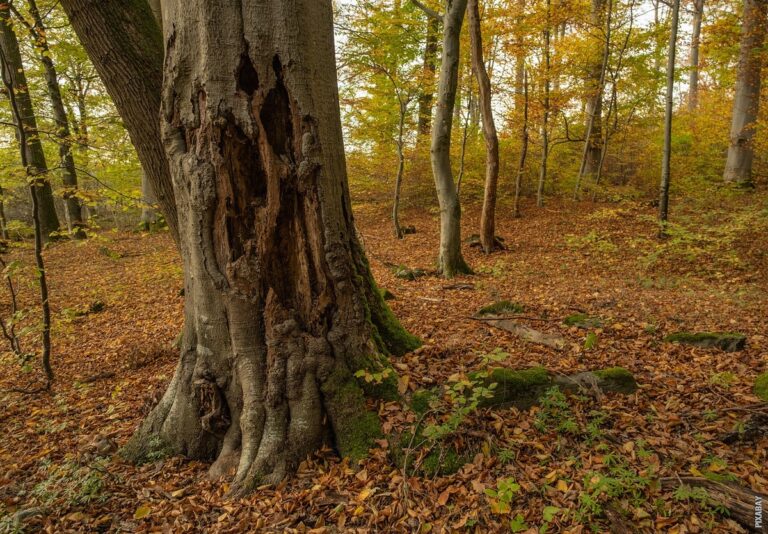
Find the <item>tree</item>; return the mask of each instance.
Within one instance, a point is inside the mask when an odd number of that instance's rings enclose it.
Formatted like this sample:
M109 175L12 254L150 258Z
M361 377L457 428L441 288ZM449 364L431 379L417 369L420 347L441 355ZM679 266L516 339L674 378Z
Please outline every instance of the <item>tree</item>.
M160 28L146 0L133 0L129 2L118 0L62 0L61 4L124 122L144 171L148 177L171 233L177 239L177 217L171 176L160 133L158 117L160 109L163 56L163 44Z
M136 459L158 444L191 457L216 460L210 470L215 476L234 472L237 489L282 479L331 432L335 446L345 457L360 458L380 433L376 415L365 408L365 395L394 394L394 373L384 355L401 354L418 346L418 340L404 331L383 302L355 234L346 176L334 59L331 0L295 0L278 3L245 0L237 4L221 0L177 0L164 3L167 42L161 116L162 134L173 182L185 279L185 324L179 365L165 394L125 448L126 456ZM101 2L91 0L67 7L84 22ZM381 373L387 379L376 387L355 379L356 371ZM120 1L112 3L113 16L125 14ZM103 71L105 58L94 53L92 59Z
M744 0L744 10L736 88L733 107L729 149L724 174L724 181L744 186L750 186L752 182L753 140L755 133L755 123L758 116L760 96L762 56L765 52L762 49L768 24L766 17L766 7L768 3L764 0Z
M486 177L480 227L480 241L483 251L487 254L492 252L496 246L495 225L495 215L499 170L499 146L498 137L494 120L491 98L491 82L484 62L481 24L479 11L478 0L469 0L467 9L468 13L471 48L472 67L478 82L478 87L482 125L486 146Z
M692 0L693 13L692 28L689 63L689 83L688 106L690 112L695 112L698 105L699 77L699 52L701 37L701 31L705 0Z
M35 0L27 0L29 14L32 19L31 25L26 19L15 7L11 7L17 18L28 30L32 38L33 44L38 51L39 59L43 67L47 90L56 127L55 133L59 147L59 157L63 183L66 189L63 194L64 202L69 230L73 237L80 239L85 237L84 226L80 201L78 197L78 179L72 149L71 136L69 126L69 118L65 109L57 72L51 54L46 35L46 28Z
M546 0L546 17L545 26L543 34L544 40L543 82L544 88L543 114L541 130L542 149L539 178L537 192L537 206L540 207L544 206L543 194L548 171L549 145L549 117L550 113L551 67L551 0Z
M49 240L51 234L59 230L59 221L56 213L52 190L48 176L48 168L38 130L36 116L30 94L17 38L12 25L9 3L0 3L0 43L8 68L8 75L14 91L16 103L20 112L12 115L17 128L17 137L26 153L27 172L34 185L31 189L34 201L37 205L41 232L43 241ZM25 135L18 135L23 130ZM20 116L21 124L17 122Z
M592 0L591 7L591 27L600 37L594 40L595 58L591 66L587 84L588 93L586 103L587 147L583 164L583 174L587 176L594 176L598 165L601 151L603 93L605 81L605 67L610 46L609 36L603 33L606 7L606 0Z
M425 44L423 56L423 71L421 85L422 88L418 100L418 133L417 144L420 139L429 136L431 131L432 117L434 95L434 86L436 70L436 63L438 47L439 21L432 17L428 17Z
M672 120L673 114L676 48L679 17L680 0L673 0L671 12L671 24L668 50L667 77L664 126L664 139L659 208L660 236L664 237L666 233L665 228L668 218L669 195L671 164Z

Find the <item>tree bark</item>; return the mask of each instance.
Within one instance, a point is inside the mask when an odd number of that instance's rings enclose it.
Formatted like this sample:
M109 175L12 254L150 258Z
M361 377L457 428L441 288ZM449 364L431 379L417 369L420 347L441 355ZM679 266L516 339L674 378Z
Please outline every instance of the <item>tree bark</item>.
M529 139L528 124L529 109L528 90L528 76L527 69L525 69L523 79L523 109L521 129L521 150L515 184L514 217L517 218L521 217L520 204L520 199L522 184L522 179L525 172L525 168L527 156Z
M161 120L179 218L180 247L185 270L185 324L179 365L167 391L123 451L129 457L138 458L155 444L191 457L214 460L211 476L234 474L237 492L283 479L307 455L330 438L341 454L355 459L365 454L380 431L376 414L366 410L364 383L354 377L356 371L386 373L385 391L396 397L396 380L385 354L401 354L418 346L418 341L403 330L381 299L355 234L346 174L338 98L330 0L286 0L281 2L210 0L170 0L163 5L166 51Z
M418 100L418 137L423 138L429 136L431 130L434 93L434 86L436 70L436 64L438 43L437 40L439 32L439 21L431 17L427 17L427 26L426 39L423 62L423 77L421 87L421 93Z
M486 177L480 227L480 242L483 250L487 255L494 250L496 242L495 231L495 215L499 169L499 148L498 137L494 120L491 99L491 82L484 62L482 44L482 36L478 0L468 0L468 12L471 47L472 66L478 81L479 93L479 101L482 120L482 127L486 145Z
M695 112L698 105L699 75L699 51L704 5L704 0L693 0L693 9L692 32L689 62L689 83L688 108L690 112Z
M39 59L43 66L46 85L56 127L56 136L58 140L62 181L65 187L63 196L69 233L76 239L81 239L86 237L82 215L81 203L77 195L78 189L77 173L73 156L69 125L69 119L64 105L56 69L52 59L46 36L46 29L35 0L27 0L30 15L33 21L33 25L28 24L21 14L17 13L18 17L28 29L33 40L33 45L39 50Z
M660 237L665 237L665 226L668 219L669 191L670 184L672 121L673 114L676 47L679 17L680 0L674 0L671 10L671 25L668 52L666 96L664 127L664 140L659 209L660 231Z
M468 0L446 0L446 7L443 19L443 45L438 90L438 98L432 134L431 160L440 210L440 242L438 260L438 270L445 278L450 278L458 274L471 272L461 253L461 238L460 227L461 209L451 167L450 155L451 135L458 82L458 74L460 54L460 35Z
M401 193L401 189L405 166L404 141L404 125L407 112L407 103L398 92L399 115L397 144L398 162L397 175L396 175L392 217L394 231L396 239L402 239L404 236L399 220L399 210Z
M157 213L154 207L157 201L152 185L145 172L142 172L141 181L142 208L141 217L141 226L143 231L149 231L158 221Z
M742 32L736 88L733 108L729 149L724 174L724 181L742 186L752 186L753 139L755 134L755 125L758 116L760 95L763 46L768 22L766 18L766 7L768 3L764 0L744 0L744 8Z
M160 134L159 122L160 98L162 81L163 47L161 31L147 0L62 0L61 4L82 44L92 61L107 91L114 102L135 147L144 172L148 175L160 206L172 235L178 242L177 215L173 195L173 185Z
M10 14L10 3L0 3L0 43L9 68L9 74L15 95L22 123L18 125L16 114L12 115L18 128L23 128L25 135L16 135L20 142L25 142L26 158L29 167L28 174L33 180L32 194L36 197L37 206L41 232L43 241L49 240L51 234L58 231L60 227L58 217L56 213L52 190L48 176L48 169L42 145L39 137L35 112L28 88L18 41L13 29Z
M602 133L602 114L603 100L604 68L606 49L610 45L601 37L596 43L596 49L600 51L594 54L600 58L591 65L587 88L586 113L586 126L588 130L588 144L584 166L584 174L588 176L594 176L597 168L601 151ZM591 23L594 31L601 35L604 25L604 15L606 8L606 0L592 0Z
M543 194L548 172L549 138L549 133L550 93L550 82L551 28L550 14L551 0L546 0L546 22L544 34L544 106L542 126L541 130L542 134L542 149L539 178L537 192L537 207L543 207L544 203Z

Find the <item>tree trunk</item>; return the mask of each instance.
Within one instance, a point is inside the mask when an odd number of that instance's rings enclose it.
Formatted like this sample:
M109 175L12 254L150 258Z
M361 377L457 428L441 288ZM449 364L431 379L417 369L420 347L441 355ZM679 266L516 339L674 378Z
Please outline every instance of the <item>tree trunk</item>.
M689 84L688 107L690 112L694 112L698 105L699 73L699 53L701 30L704 6L704 0L693 0L693 8L694 10L692 24L692 33L690 50L689 65L690 70L689 77Z
M43 66L48 94L56 127L56 134L58 141L60 163L63 183L65 187L63 194L69 232L74 238L81 239L86 237L82 215L81 203L77 195L78 191L78 182L70 137L69 120L63 101L57 73L50 52L46 35L46 30L35 0L27 0L34 26L30 26L20 15L19 17L28 28L32 37L34 46L38 49L41 62Z
M172 181L160 134L159 122L160 98L162 81L163 45L160 29L146 0L62 0L61 4L82 44L92 61L107 91L114 102L135 147L144 172L148 175L160 206L172 235L178 239L176 206L174 202Z
M450 154L451 134L458 81L458 74L460 54L460 35L468 0L446 0L446 7L443 19L443 46L438 91L438 98L432 134L431 159L440 210L440 244L438 260L438 270L444 277L449 278L461 273L468 273L470 270L461 253L461 243L460 224L461 210L451 167Z
M376 414L365 409L365 395L353 374L359 369L386 373L385 390L396 396L396 378L384 354L408 352L419 343L395 321L376 288L355 233L348 190L338 100L330 0L286 0L282 2L210 0L170 0L164 3L166 53L161 121L163 137L173 180L185 277L185 321L180 362L167 391L124 450L127 457L138 458L156 444L191 457L215 460L210 473L215 476L233 473L238 491L281 480L309 453L321 446L329 436L341 454L355 459L365 454L380 431Z
M551 36L550 9L551 1L547 0L546 5L546 24L544 32L544 107L542 127L542 150L539 179L537 191L537 207L543 207L544 203L543 196L545 184L548 172L549 138L549 132L550 92L550 56Z
M753 141L759 108L763 46L766 32L766 8L767 4L765 0L744 0L743 30L741 40L736 88L733 108L729 148L723 180L742 186L752 186Z
M600 58L591 65L587 88L586 113L586 124L588 144L584 164L584 176L594 176L598 165L601 151L602 133L602 117L605 56L609 44L601 38L596 43L596 49L600 51L595 55ZM591 22L594 32L602 36L606 0L592 0Z
M486 145L486 176L480 228L480 240L483 251L487 254L493 251L496 243L495 230L495 215L499 169L499 146L497 133L493 115L491 96L491 84L484 62L482 46L482 34L478 4L478 0L468 0L468 12L471 47L472 66L478 81L479 91L479 102L482 119L482 127Z
M401 192L401 188L405 165L404 144L404 125L407 112L407 103L403 101L402 96L398 96L399 104L399 118L397 143L398 161L398 166L395 184L395 190L392 217L395 237L401 240L404 236L399 220L399 209Z
M514 214L515 219L521 217L520 206L520 197L522 184L522 180L525 170L528 148L529 139L528 124L529 107L528 94L528 74L526 69L524 73L523 89L524 93L523 106L523 113L521 129L521 150L515 185Z
M434 84L435 78L439 28L439 21L431 17L427 17L427 26L426 41L423 60L423 77L421 85L421 92L418 101L418 134L419 138L424 138L430 135L432 120L432 114L434 95Z
M142 171L141 182L142 205L141 220L141 226L143 231L149 231L157 222L157 214L154 207L157 201L152 185L148 178L146 173Z
M52 190L48 176L48 169L43 149L38 132L35 112L28 88L18 41L13 29L10 17L10 3L0 3L0 44L9 67L9 75L13 86L20 115L22 119L22 124L17 126L24 129L26 135L20 136L20 143L25 137L27 160L29 176L33 177L34 185L32 191L36 198L41 231L43 240L47 241L52 233L58 231L60 227L58 217L56 213ZM16 124L16 115L13 120Z
M7 229L7 221L5 213L5 202L4 191L1 185L0 187L0 239L7 240L9 237Z
M665 226L668 219L669 190L670 184L672 122L673 113L676 47L679 17L680 0L674 0L671 13L671 25L668 52L666 98L664 126L664 140L659 210L660 230L660 236L665 237Z
M515 30L514 34L515 46L515 76L514 95L515 93L514 105L515 111L519 114L525 104L523 97L524 88L523 86L526 73L525 58L525 47L524 43L525 35L524 23L525 11L525 0L517 0L517 14L515 22Z

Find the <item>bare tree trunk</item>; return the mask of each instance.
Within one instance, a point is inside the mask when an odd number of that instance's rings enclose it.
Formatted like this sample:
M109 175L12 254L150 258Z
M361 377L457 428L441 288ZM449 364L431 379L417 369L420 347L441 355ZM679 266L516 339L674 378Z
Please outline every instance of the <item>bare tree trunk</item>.
M401 188L405 165L404 144L404 125L407 112L407 102L403 101L402 97L398 95L399 107L399 116L397 144L398 160L398 166L395 184L395 190L392 217L395 237L401 240L404 236L399 220L399 209L401 192Z
M142 230L146 232L150 230L152 226L157 224L158 220L156 211L154 207L157 201L152 185L145 172L142 172L141 181L142 208L141 217L141 224Z
M66 189L63 194L68 229L71 235L77 239L85 238L84 225L80 200L77 195L78 191L78 182L70 137L69 120L63 101L57 73L50 52L46 35L46 30L35 0L27 0L30 14L33 20L34 25L30 25L20 13L16 12L18 18L28 29L32 37L34 46L38 49L40 61L43 65L46 84L56 126L56 134L58 141L60 163L63 183Z
M551 36L550 10L551 0L546 0L546 25L544 33L544 110L542 126L541 130L542 134L542 149L539 179L537 193L537 206L541 208L544 204L543 194L548 172L549 140L549 134L550 92L550 58Z
M753 139L755 134L755 125L758 116L760 96L762 57L766 31L766 8L767 4L765 0L744 0L744 12L737 79L732 118L729 149L724 174L724 181L742 186L752 186Z
M458 74L460 54L460 33L468 0L446 0L446 9L443 19L443 46L438 91L438 98L432 135L431 159L440 210L440 244L438 260L438 270L446 279L470 270L461 253L461 237L460 226L461 210L451 167L450 154L451 134L458 81Z
M5 204L4 205L5 200L3 188L0 185L0 239L7 240L9 236L7 229L7 221L4 208Z
M604 73L606 58L610 45L607 39L600 38L596 42L599 52L600 60L595 61L591 66L590 75L588 79L586 107L586 128L588 132L588 144L584 164L584 176L594 176L598 164L601 151L602 131L602 120ZM601 35L604 25L606 6L606 0L592 0L591 23L594 31Z
M68 16L73 27L96 69L104 85L115 104L135 147L144 172L148 175L171 233L177 239L178 234L176 207L173 196L173 185L160 134L158 117L162 82L163 46L160 28L146 0L62 0L61 4Z
M528 148L529 137L528 128L528 109L529 105L528 94L528 75L527 70L524 70L524 74L523 89L524 93L523 108L523 114L521 130L521 150L515 185L514 215L515 219L521 217L520 206L520 199L522 180L525 170Z
M211 476L234 474L236 492L281 480L329 437L341 454L355 459L363 456L380 432L376 414L366 409L367 383L354 377L356 370L389 371L383 392L396 397L396 380L385 354L407 352L419 344L394 319L377 291L355 232L347 182L338 99L330 0L240 0L168 0L164 5L166 53L162 105L162 132L173 180L185 277L185 324L179 366L165 394L123 451L127 457L138 458L158 441L177 453L212 460Z
M659 209L660 231L661 238L665 235L665 226L668 219L669 193L670 181L672 122L673 114L676 47L679 17L680 0L674 0L671 13L671 25L668 52L666 98L664 126L664 141Z
M692 33L690 50L689 65L690 70L689 79L688 110L693 113L697 108L698 104L699 76L699 53L701 30L705 0L693 0L693 8L694 10L692 24Z
M524 43L524 32L523 25L525 10L525 0L517 0L517 7L518 12L515 23L515 84L514 88L515 94L514 107L518 114L524 105L523 94L524 90L523 86L526 73Z
M495 230L495 216L499 169L499 146L497 133L493 115L491 96L491 83L486 68L483 56L481 23L479 13L478 0L468 0L468 18L471 46L472 66L478 82L479 90L479 102L482 119L482 127L486 145L486 175L483 204L480 225L480 241L483 251L487 254L493 251L496 243Z
M56 213L52 190L48 176L48 169L42 145L39 137L35 112L28 88L22 59L17 38L12 26L9 3L0 3L0 44L9 67L9 72L19 111L22 123L17 125L17 134L23 129L26 135L16 135L23 144L20 146L25 147L27 164L31 167L26 170L34 179L32 190L33 201L37 202L41 233L43 241L47 241L52 233L57 232L60 227L58 217ZM16 113L12 117L17 120Z
M423 61L423 77L421 85L421 92L418 99L418 135L417 142L421 139L426 138L430 134L432 122L432 112L434 97L434 87L438 45L439 21L431 17L427 17L427 25L426 40Z

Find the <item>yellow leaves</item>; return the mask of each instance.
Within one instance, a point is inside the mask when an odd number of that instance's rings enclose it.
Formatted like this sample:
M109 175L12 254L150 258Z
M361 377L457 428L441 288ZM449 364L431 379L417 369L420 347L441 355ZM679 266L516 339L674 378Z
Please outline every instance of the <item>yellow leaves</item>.
M567 482L565 480L561 479L560 478L555 486L557 490L562 492L564 493L568 491L569 490L569 486Z
M149 505L146 504L139 506L136 510L134 514L134 519L139 520L148 517L152 511Z

